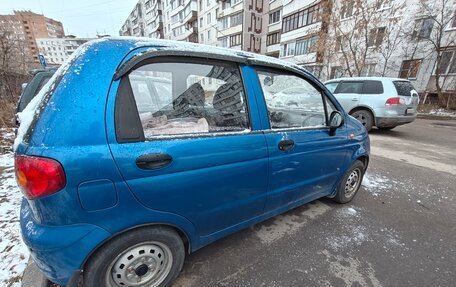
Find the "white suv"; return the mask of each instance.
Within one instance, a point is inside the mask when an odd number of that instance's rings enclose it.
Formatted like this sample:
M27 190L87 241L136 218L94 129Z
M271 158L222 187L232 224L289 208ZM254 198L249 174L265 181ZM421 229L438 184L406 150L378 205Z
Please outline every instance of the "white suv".
M347 112L358 120L370 131L373 126L383 130L390 130L397 126L409 123L414 121L416 117L416 110L419 100L419 96L410 81L403 79L375 77L355 77L351 78L342 78L330 80L325 83L327 87L335 96Z

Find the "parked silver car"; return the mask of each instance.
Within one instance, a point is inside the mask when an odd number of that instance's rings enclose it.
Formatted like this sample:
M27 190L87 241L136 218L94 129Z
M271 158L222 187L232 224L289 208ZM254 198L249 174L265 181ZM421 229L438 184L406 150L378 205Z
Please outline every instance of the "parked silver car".
M374 126L382 130L390 130L397 126L409 123L414 121L417 113L416 110L419 100L419 96L410 81L403 79L375 77L354 77L350 78L341 78L328 81L325 84L329 90L333 93L346 111L361 122L369 132Z

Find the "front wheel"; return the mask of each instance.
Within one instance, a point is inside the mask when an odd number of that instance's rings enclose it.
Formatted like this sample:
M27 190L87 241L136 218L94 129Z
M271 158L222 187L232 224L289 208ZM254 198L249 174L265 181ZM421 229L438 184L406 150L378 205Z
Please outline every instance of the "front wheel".
M174 230L164 227L152 227L134 230L118 236L106 244L91 257L86 265L83 275L84 286L95 286L118 287L132 286L139 287L159 287L168 286L178 275L183 265L185 255L185 251L183 243L180 237Z
M356 160L344 176L337 190L336 196L333 198L336 202L341 203L347 203L351 201L354 197L358 191L361 185L363 179L365 168L364 164L360 160Z

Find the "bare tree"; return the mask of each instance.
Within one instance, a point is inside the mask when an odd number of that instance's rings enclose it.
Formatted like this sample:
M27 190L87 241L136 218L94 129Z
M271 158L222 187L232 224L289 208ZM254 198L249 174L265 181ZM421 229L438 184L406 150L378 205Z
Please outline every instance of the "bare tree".
M419 32L417 36L421 39L429 43L433 52L437 55L435 65L435 86L438 97L443 103L445 102L444 89L446 82L449 77L445 76L446 72L443 68L448 66L444 57L445 53L448 49L456 44L456 38L454 34L450 34L446 31L455 19L455 11L456 5L454 0L435 0L431 1L427 0L420 0L420 5L425 15L428 27L421 28L422 31L426 31L426 29L430 29L430 33L423 36ZM446 105L448 107L450 102L448 97ZM453 81L451 89L455 89Z
M13 79L17 76L26 75L31 66L32 62L30 55L27 50L25 43L25 38L21 37L21 34L16 33L12 28L5 23L0 25L0 82L3 93L0 93L1 98L10 100L14 100L17 93L17 83L11 79Z
M396 5L394 1L374 0L367 1L359 0L350 0L346 1L336 1L330 6L330 15L328 19L328 31L321 31L328 38L325 42L326 53L325 53L328 63L339 63L347 75L352 76L362 76L371 64L377 64L378 59L383 59L382 63L381 74L384 75L390 63L389 62L395 51L402 41L402 29L399 25L401 17L397 17L405 6L404 2Z

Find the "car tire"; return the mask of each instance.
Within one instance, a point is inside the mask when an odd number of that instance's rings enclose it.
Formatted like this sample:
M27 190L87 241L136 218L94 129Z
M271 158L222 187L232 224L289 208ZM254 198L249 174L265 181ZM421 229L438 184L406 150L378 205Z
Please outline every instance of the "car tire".
M335 201L342 204L350 202L354 198L360 187L362 182L365 170L365 166L360 160L356 160L353 164L348 170L342 179L337 189L336 196L332 199Z
M372 113L370 111L363 109L359 109L361 110L357 110L351 113L351 117L352 116L358 120L360 122L361 122L368 132L371 130L374 124L374 121Z
M168 286L178 275L182 268L185 256L185 249L181 238L173 229L166 227L148 227L138 229L119 235L104 245L91 256L85 266L83 274L83 286L87 287L94 286L104 286L111 287L132 286L128 283L133 282L135 286L157 286L161 287ZM144 280L144 284L137 285L138 280Z
M377 127L379 130L384 131L388 131L393 129L397 126L392 126L394 127Z

